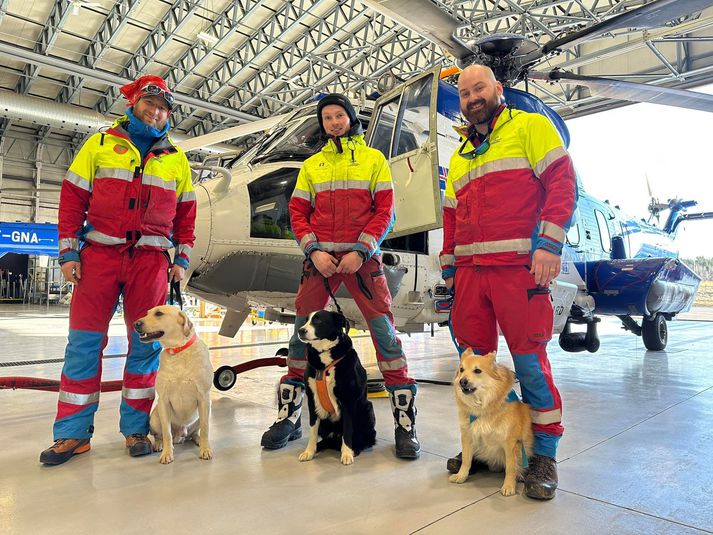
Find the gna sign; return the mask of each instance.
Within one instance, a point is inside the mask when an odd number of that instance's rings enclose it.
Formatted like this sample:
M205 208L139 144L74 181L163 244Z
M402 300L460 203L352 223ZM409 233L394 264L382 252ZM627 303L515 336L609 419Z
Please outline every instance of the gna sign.
M39 255L57 256L58 252L58 233L56 224L18 223L0 222L0 253L34 254Z

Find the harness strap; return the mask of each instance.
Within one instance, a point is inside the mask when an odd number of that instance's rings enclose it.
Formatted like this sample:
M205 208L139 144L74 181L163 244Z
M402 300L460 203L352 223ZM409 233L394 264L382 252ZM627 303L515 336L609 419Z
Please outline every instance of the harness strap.
M323 370L316 370L316 375L315 380L317 389L317 393L321 404L326 411L330 414L334 414L336 410L333 405L329 396L326 379L326 373L345 357L342 357L333 361Z

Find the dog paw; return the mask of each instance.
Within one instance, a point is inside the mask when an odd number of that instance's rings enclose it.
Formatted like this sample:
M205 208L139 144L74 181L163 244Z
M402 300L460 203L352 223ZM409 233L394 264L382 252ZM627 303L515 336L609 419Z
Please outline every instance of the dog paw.
M501 487L500 492L503 496L511 496L516 494L516 485L514 484L510 484L506 483Z
M345 452L341 454L341 463L344 465L350 465L354 463L354 455L350 452Z
M161 440L157 438L154 440L153 451L156 452L161 452L163 449L163 445L162 440Z
M464 474L458 473L450 476L449 477L449 481L452 483L456 483L460 484L465 482L468 478L469 474L467 473Z
M201 448L200 451L200 459L207 460L209 460L213 458L213 453L212 449L207 447L208 448Z
M305 450L298 457L299 461L303 462L312 460L314 458L315 452L309 450Z
M162 464L168 464L172 463L174 459L172 453L167 451L164 451L160 457L158 461Z

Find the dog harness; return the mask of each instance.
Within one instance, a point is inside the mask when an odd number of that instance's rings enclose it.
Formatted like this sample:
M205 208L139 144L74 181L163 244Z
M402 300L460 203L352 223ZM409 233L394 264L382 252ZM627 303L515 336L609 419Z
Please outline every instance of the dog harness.
M172 348L165 348L165 351L169 354L174 355L186 349L195 343L197 339L197 335L194 333L193 335L184 345Z
M327 413L334 414L336 410L333 405L329 396L326 380L327 372L345 357L341 357L340 359L334 360L323 370L316 370L316 375L315 380L317 389L317 393L321 404Z

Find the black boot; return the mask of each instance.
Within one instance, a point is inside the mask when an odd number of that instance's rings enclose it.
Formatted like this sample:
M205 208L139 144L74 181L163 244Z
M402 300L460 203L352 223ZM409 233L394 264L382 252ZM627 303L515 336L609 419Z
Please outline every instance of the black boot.
M415 422L417 411L415 406L416 384L394 390L389 390L389 396L395 423L395 455L400 458L407 459L418 459L420 454L420 444L416 435Z
M302 437L301 420L301 411L304 392L304 386L297 383L290 383L286 382L279 385L278 394L278 399L279 407L277 420L271 426L263 435L261 441L261 445L267 449L279 449L287 445L288 441L296 440Z
M456 456L448 459L447 462L447 471L452 474L459 473L462 463L462 452L459 452ZM472 475L479 471L488 471L490 470L489 466L485 463L474 457L473 458L469 471L469 475Z
M528 470L525 476L525 493L528 497L541 500L548 500L553 498L558 484L557 468L555 459L546 456L534 454L528 461Z

